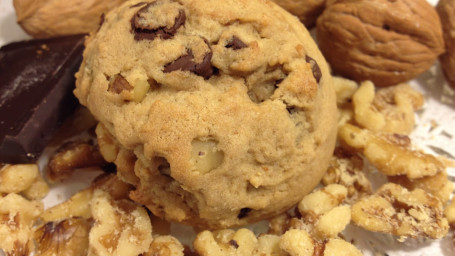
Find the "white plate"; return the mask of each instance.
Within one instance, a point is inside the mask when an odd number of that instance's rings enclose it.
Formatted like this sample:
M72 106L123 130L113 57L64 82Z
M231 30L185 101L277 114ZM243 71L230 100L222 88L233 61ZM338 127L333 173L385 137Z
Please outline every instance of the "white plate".
M417 115L417 126L411 137L417 147L431 154L442 154L455 161L455 92L449 88L445 82L438 63L436 63L430 70L412 81L411 85L425 95L426 105ZM352 241L366 255L414 256L427 255L455 255L455 247L451 235L441 240L409 240L403 243L396 242L392 237L385 235L372 233L350 225L346 232L347 241ZM0 0L0 45L15 41L29 38L17 24L11 0ZM49 194L44 201L46 207L61 202L80 189L87 186L89 181L95 177L98 173L78 173L77 177L73 177L70 181L53 186ZM191 229L176 225L171 228L182 242L190 243L193 233ZM453 179L455 175L455 168L448 168L449 176ZM439 0L429 0L431 4L436 4ZM251 227L261 231L261 225Z

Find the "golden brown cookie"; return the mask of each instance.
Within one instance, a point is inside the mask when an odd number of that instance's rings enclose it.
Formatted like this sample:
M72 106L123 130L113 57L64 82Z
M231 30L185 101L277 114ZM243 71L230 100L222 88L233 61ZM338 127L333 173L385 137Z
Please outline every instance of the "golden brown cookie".
M76 95L82 104L87 106L100 122L97 132L103 156L117 164L119 177L135 186L130 198L147 206L156 216L201 227L219 228L244 224L277 215L293 206L317 185L327 167L334 147L336 134L336 105L332 79L325 61L309 34L299 20L269 1L247 0L212 1L206 0L136 0L129 1L108 14L100 30L88 39L83 62L77 76Z

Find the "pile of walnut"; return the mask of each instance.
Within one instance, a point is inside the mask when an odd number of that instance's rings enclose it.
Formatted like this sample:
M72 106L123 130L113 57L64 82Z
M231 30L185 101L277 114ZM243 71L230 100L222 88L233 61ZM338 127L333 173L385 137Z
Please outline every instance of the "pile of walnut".
M93 168L107 171L92 182L89 188L78 192L66 201L45 210L40 200L49 192L49 186L41 176L37 165L3 165L0 170L0 238L0 247L9 255L27 255L32 252L39 255L191 255L363 255L354 245L344 240L342 234L347 225L353 224L367 230L394 235L399 241L421 237L437 239L447 236L451 224L455 229L455 200L449 205L449 199L453 189L453 182L449 181L443 161L434 156L413 149L409 136L414 126L414 114L423 104L423 96L406 84L378 89L369 81L360 84L340 77L334 77L339 116L339 145L334 153L331 164L319 187L305 197L294 209L269 221L269 231L264 234L255 234L247 229L205 230L198 233L193 243L193 250L181 244L170 232L170 224L153 216L143 207L129 200L128 195L133 188L108 171L110 167L102 158L109 158L110 144L104 141L80 140L64 143L51 155L44 171L46 180L53 184L65 180L77 171ZM389 180L374 192L365 164L372 165ZM86 127L94 137L93 121L89 121Z
M408 137L415 125L414 114L423 104L423 96L404 82L427 70L444 50L444 39L446 52L440 59L450 84L455 87L455 34L455 0L440 0L437 11L424 0L314 0L302 7L298 1L273 0L296 14L309 26L316 24L319 46L336 73L360 82L335 77L339 118L339 143L326 174L321 181L321 186L303 199L294 209L269 221L269 231L265 234L255 234L247 229L206 230L198 233L194 241L192 250L170 235L170 224L153 216L143 207L127 199L132 188L113 174L107 172L93 181L89 188L78 192L65 202L44 210L42 200L50 190L47 182L55 184L86 168L105 170L113 169L104 162L116 148L110 148L109 138L101 136L99 142L93 139L72 141L64 144L51 156L42 177L37 164L0 166L0 248L8 255L123 255L121 256L214 255L363 255L352 243L343 240L342 234L347 225L353 224L367 230L394 235L399 241L416 238L438 239L447 235L450 228L455 229L455 200L449 203L454 186L446 174L446 167L441 159L416 150ZM43 31L58 24L43 18L49 10L56 10L54 1L39 1L34 5L26 5L26 1L14 0L21 25L31 34L40 37L55 36L72 30L74 26ZM387 183L374 190L368 175L370 164L387 179ZM106 0L89 1L97 15L109 7ZM75 13L75 18L82 13L68 8L87 7L86 5L66 4L60 13ZM88 22L83 19L75 20L91 26L80 32L86 32L97 27L98 19ZM94 131L90 120L85 128ZM395 85L378 89L374 86Z

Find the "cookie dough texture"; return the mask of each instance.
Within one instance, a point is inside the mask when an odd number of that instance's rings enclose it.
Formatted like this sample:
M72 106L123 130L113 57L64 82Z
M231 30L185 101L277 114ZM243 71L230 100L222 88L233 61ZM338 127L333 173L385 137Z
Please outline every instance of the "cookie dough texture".
M336 0L329 4L317 21L317 33L318 45L334 71L343 76L361 82L369 79L377 86L388 86L408 81L429 69L434 63L437 58L444 50L444 45L440 20L434 8L425 0Z
M317 185L326 169L335 144L336 130L336 115L335 96L327 64L307 31L299 21L272 2L253 0L169 0L145 1L138 0L127 2L107 15L99 31L88 38L83 63L77 75L75 94L83 105L87 106L100 122L97 132L106 156L117 165L119 177L136 187L129 197L145 205L155 214L168 220L181 222L200 227L220 228L244 224L273 216L290 208Z
M440 56L441 65L446 77L449 84L452 88L455 88L455 0L440 0L436 8L441 20L446 50L446 52Z
M66 35L83 33L87 33L96 30L99 26L100 21L102 14L125 1L126 0L67 0L63 1L59 0L13 0L13 4L15 9L18 23L27 33L36 38L44 38L62 35Z

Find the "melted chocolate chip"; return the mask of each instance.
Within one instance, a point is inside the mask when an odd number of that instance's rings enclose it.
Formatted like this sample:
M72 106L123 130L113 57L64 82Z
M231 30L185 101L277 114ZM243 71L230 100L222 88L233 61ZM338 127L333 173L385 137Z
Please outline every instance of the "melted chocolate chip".
M247 45L236 36L233 36L232 40L224 47L228 48L232 48L233 50L237 50L248 47L247 46Z
M132 30L134 33L134 39L138 41L143 40L154 40L157 36L163 39L168 39L172 38L180 27L183 26L186 20L186 15L184 10L179 10L179 14L177 16L174 21L174 25L169 28L166 26L159 27L157 28L149 27L146 25L140 24L141 14L147 12L149 7L155 4L157 2L153 2L148 4L140 9L133 17L131 21Z
M237 217L239 219L241 219L247 217L247 215L253 210L250 208L242 208L239 213Z
M233 240L228 241L230 242L228 243L236 249L240 248L239 247L239 243L238 245L237 241L232 239Z
M213 54L212 52L207 53L204 57L201 63L196 63L194 60L194 56L191 50L188 50L186 55L181 56L172 62L165 65L163 72L165 73L169 73L176 70L189 71L199 76L205 77L203 79L208 79L213 75L213 71L211 63L211 59Z
M121 74L117 74L114 78L109 84L108 91L111 92L118 94L125 90L129 91L133 89L133 88L129 83Z
M316 80L318 84L322 76L322 72L321 72L320 68L317 63L314 59L308 56L306 56L306 62L310 64L312 68L312 72L315 79L317 79Z
M160 88L161 86L161 84L160 84L155 80L152 78L150 78L146 81L149 83L151 91L152 90L156 90Z

